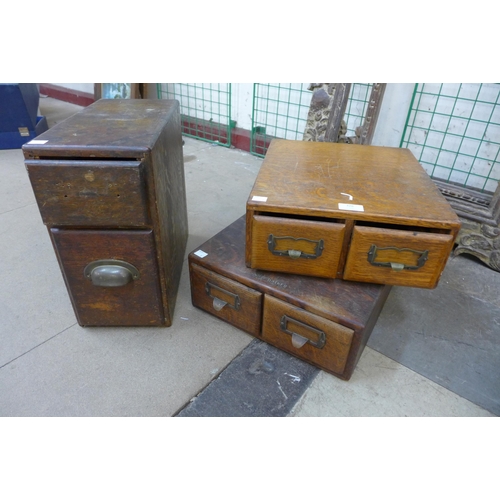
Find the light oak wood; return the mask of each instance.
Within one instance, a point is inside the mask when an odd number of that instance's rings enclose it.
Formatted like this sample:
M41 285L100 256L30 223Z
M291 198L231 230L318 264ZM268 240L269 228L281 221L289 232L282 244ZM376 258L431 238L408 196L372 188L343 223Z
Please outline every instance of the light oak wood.
M289 267L282 263L277 267L266 257L261 241L267 237L261 233L256 217L279 217L283 220L288 219L298 232L304 231L303 226L316 222L342 224L346 229L335 236L338 240L334 245L340 249L337 278L352 279L352 274L346 273L344 263L348 261L353 247L352 228L359 223L379 229L370 234L388 237L388 230L403 231L410 239L413 232L449 235L449 238L434 238L435 243L431 248L431 262L444 267L460 227L458 216L422 167L408 149L361 145L282 140L278 138L271 143L247 202L246 264L250 267L321 276L319 260L304 262L298 268L289 260ZM398 285L432 288L437 285L442 269L433 268L433 279L429 279L428 266L425 271L421 269L414 272L403 270L397 279ZM385 283L386 272L378 272L364 275L378 283ZM326 267L332 264L325 261L323 275L330 276ZM356 255L364 263L369 255ZM389 240L383 246L394 246ZM254 250L258 255L257 259L253 256ZM260 268L266 261L271 263ZM419 279L418 274L426 275Z
M279 217L266 217L254 215L253 220L252 257L251 266L258 269L301 274L332 278L336 276L342 245L344 230L344 225L331 222L327 222L296 220ZM293 258L289 257L289 253L294 250L312 257L307 258L301 257ZM270 252L268 241L271 234L276 242L273 246L275 253ZM315 255L321 251L320 256Z
M382 282L393 285L406 285L410 282L414 287L431 288L435 287L438 282L446 261L452 249L453 243L453 236L448 234L438 234L413 231L405 231L370 227L356 226L353 232L350 249L344 273L345 279L364 282ZM398 264L411 267L419 266L418 259L426 252L427 259L419 269L397 270ZM373 244L377 247L376 256L372 264L367 257ZM381 266L380 263L391 263L395 265L390 267Z

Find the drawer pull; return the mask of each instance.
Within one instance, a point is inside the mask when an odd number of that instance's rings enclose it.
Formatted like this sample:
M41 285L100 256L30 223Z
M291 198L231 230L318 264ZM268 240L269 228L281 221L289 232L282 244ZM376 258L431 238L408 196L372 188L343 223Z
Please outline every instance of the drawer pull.
M299 348L308 343L315 347L319 349L323 348L326 342L326 337L324 332L311 326L290 317L286 315L283 315L280 321L280 329L284 332L292 336L292 343L295 347ZM288 328L288 323L291 323L297 325L310 331L318 336L317 340L313 340L290 330Z
M240 300L239 296L215 285L209 282L205 282L205 290L208 296L213 297L213 306L215 310L219 311L227 305L232 308L238 311L240 308ZM227 301L225 301L218 297L212 295L212 290L216 290L227 296L232 299L232 303Z
M322 252L324 248L324 241L321 239L317 241L304 238L296 238L287 236L281 237L275 237L274 235L270 234L267 241L268 248L274 255L283 256L287 256L294 259L301 258L310 259L314 259L321 256ZM296 242L299 241L304 241L315 244L316 246L314 253L306 253L300 250L291 249L283 250L276 250L276 244L277 240L284 240L286 239L291 240Z
M374 266L389 267L396 271L409 270L415 270L420 268L424 265L428 258L428 250L423 251L419 251L408 248L386 247L378 247L372 244L369 250L368 255L368 262ZM376 262L377 252L385 250L394 250L400 252L406 251L416 253L414 254L420 255L417 260L417 264L413 266L395 262Z
M85 267L84 272L85 277L91 279L93 285L103 287L118 287L127 285L130 282L139 278L140 274L136 267L127 262L114 259L102 259L90 263Z

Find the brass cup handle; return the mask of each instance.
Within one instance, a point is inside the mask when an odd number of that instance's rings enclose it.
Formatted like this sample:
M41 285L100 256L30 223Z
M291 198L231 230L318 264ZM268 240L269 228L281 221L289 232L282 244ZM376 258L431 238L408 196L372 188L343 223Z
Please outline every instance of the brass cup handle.
M128 262L114 259L104 259L90 262L84 269L84 277L91 279L93 286L108 287L119 287L127 285L130 282L139 278L140 274L137 268Z

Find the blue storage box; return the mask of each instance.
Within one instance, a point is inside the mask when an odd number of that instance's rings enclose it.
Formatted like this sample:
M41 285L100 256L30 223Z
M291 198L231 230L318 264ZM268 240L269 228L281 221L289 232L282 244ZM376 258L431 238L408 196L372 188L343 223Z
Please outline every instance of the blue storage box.
M39 92L36 84L20 83L8 83L6 84L0 84L0 149L19 149L24 144L47 130L48 126L45 116L37 116L39 101Z

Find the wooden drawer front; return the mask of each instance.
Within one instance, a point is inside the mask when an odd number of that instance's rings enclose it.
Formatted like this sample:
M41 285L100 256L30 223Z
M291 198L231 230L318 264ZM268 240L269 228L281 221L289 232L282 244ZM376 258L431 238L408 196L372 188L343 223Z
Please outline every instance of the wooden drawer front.
M345 224L254 215L252 222L251 255L251 267L257 269L313 276L332 278L336 276L343 240Z
M371 227L355 226L343 277L349 280L426 288L432 288L436 286L452 248L454 239L452 235Z
M163 311L160 296L159 279L152 231L148 230L127 231L113 230L94 231L88 230L69 230L52 228L50 231L79 323L83 325L111 326L126 325L159 325L163 323ZM124 285L109 287L95 285L90 278L84 275L84 271L90 263L109 259L122 261L134 266L139 273L139 277Z
M342 374L351 346L354 331L348 328L286 303L269 295L265 295L264 302L263 328L262 335L263 339L277 347L314 364L328 371ZM300 346L306 338L307 342Z
M110 226L129 227L146 226L149 222L146 200L146 192L141 163L136 161L114 162L27 160L26 164L29 176L43 221L46 225L71 226Z
M202 309L246 332L256 336L260 336L261 322L262 294L239 283L216 274L195 264L191 264L190 269L191 290L193 305Z

